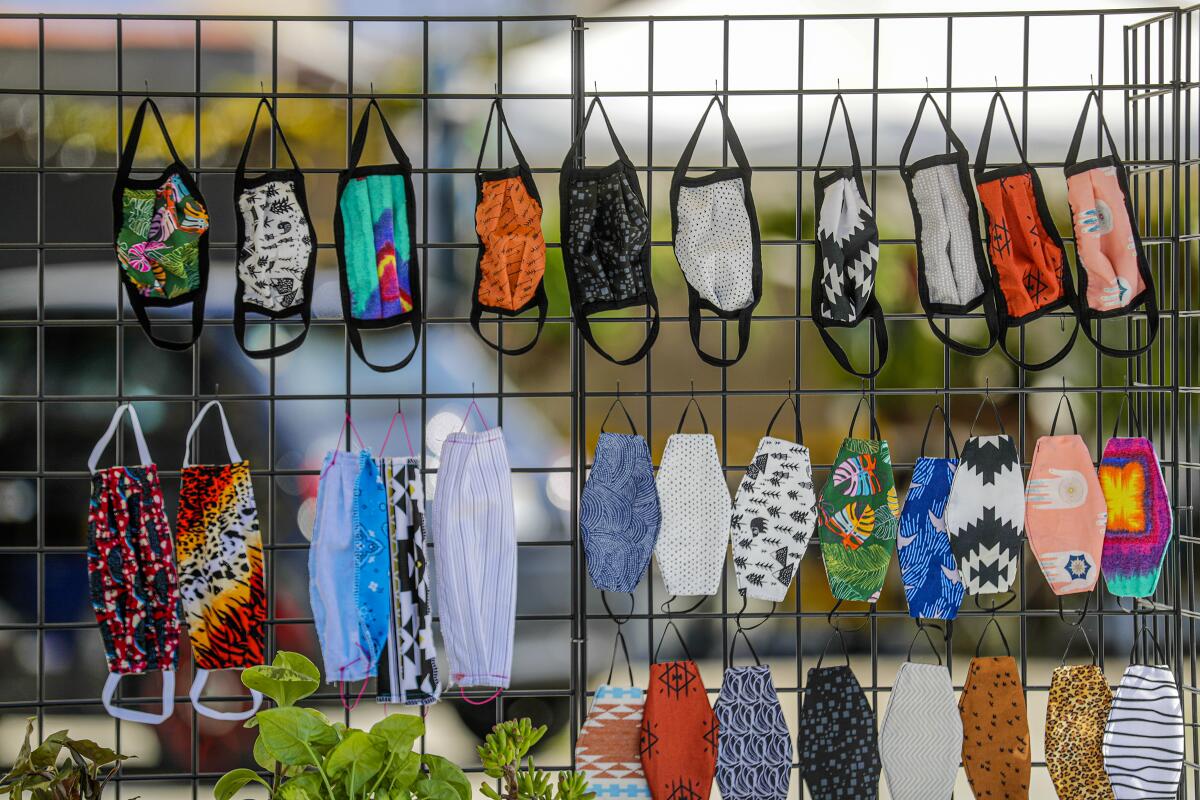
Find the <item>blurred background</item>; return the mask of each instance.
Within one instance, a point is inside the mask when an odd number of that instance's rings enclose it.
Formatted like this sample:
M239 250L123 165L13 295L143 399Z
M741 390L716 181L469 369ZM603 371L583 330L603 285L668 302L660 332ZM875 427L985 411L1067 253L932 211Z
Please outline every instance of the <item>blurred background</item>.
M86 457L121 395L136 400L173 516L185 435L199 398L222 395L241 452L251 460L269 561L273 645L319 659L308 600L306 563L319 467L348 407L366 444L377 448L400 402L434 493L441 441L459 426L473 392L490 424L503 424L513 466L520 550L515 696L482 709L449 697L429 711L427 748L475 766L474 744L498 717L531 716L552 726L538 763L566 767L582 696L606 678L614 631L573 547L573 500L617 387L656 460L694 389L735 489L770 415L791 387L800 387L804 435L822 484L862 384L837 366L809 319L814 229L812 178L835 90L845 91L883 243L876 289L888 317L892 356L874 383L876 411L904 493L933 402L948 400L954 435L963 441L986 385L1027 462L1067 386L1079 427L1098 458L1121 396L1097 390L1134 381L1146 389L1137 405L1165 460L1171 458L1171 382L1194 383L1195 366L1175 374L1176 343L1196 337L1168 326L1150 354L1129 363L1101 357L1081 336L1070 357L1048 373L1020 373L997 351L979 359L947 354L927 327L917 294L911 210L895 166L924 88L933 89L974 160L992 87L1029 87L1006 95L1061 234L1072 234L1061 165L1089 85L1168 84L1173 31L1137 39L1135 68L1127 66L1131 26L1154 16L1151 3L1016 2L971 4L1015 14L946 19L947 4L881 2L805 3L805 12L866 16L820 20L639 20L646 16L794 13L794 3L685 0L412 2L384 9L374 2L206 3L206 15L274 15L278 20L142 20L93 18L0 20L0 552L0 714L0 763L14 754L26 717L43 704L45 732L65 727L137 755L120 797L207 797L213 775L250 762L251 730L194 716L185 701L160 728L112 722L97 704L106 669L86 588ZM559 242L558 174L572 131L572 33L569 14L592 16L583 35L582 87L601 94L624 147L638 168L653 219L653 281L666 319L650 359L616 368L586 348L575 359ZM381 103L415 167L427 327L420 355L398 374L374 374L345 344L333 242L336 172L345 166L350 132L371 93L398 95ZM182 355L155 349L137 328L116 278L111 247L111 188L124 132L146 90L155 95L182 159L196 170L213 219L206 326L199 346ZM763 293L746 358L725 372L700 362L687 335L685 284L670 247L669 173L716 85L732 92L729 111L750 160L763 245ZM306 175L310 209L320 241L312 330L300 350L271 362L249 360L237 346L231 326L235 249L233 173L260 91L280 97L278 117ZM491 97L498 90L543 199L551 322L529 355L499 359L467 325L476 256L473 173ZM1172 179L1195 197L1195 171L1169 168L1172 107L1161 91L1131 112L1121 88L1103 91L1107 119L1134 170L1142 230L1161 287L1172 285ZM772 669L794 731L804 676L829 636L824 614L834 604L814 545L785 603L751 638ZM1002 622L1026 673L1036 761L1040 760L1046 688L1068 631L1034 560L1025 559L1020 602L1031 614ZM895 563L871 624L848 636L856 673L879 711L914 632ZM718 690L739 601L730 566L723 592L680 626L711 692ZM636 675L644 683L666 596L654 566L627 628ZM1114 616L1088 625L1113 683L1127 662L1131 625ZM0 11L95 14L172 12L158 3L0 3ZM297 21L287 17L368 15L384 12L408 15L522 15L521 20ZM983 622L978 616L955 623L950 666L959 686ZM1070 331L1056 316L1029 327L1027 350L1037 359L1057 350ZM637 321L596 325L611 352L636 350L646 329ZM720 127L710 120L692 163L697 169L722 163ZM598 119L586 132L587 163L608 164L615 154ZM929 109L910 159L944 150L944 137ZM147 127L136 164L155 173L168 155L160 137ZM867 326L836 334L858 365L872 356ZM989 161L1016 160L1004 123L997 119ZM408 332L369 335L371 353L408 348ZM272 134L260 118L251 164L269 166ZM206 426L199 445L206 461L225 460L219 435ZM845 164L849 155L839 119L824 163ZM156 696L159 677L123 681L125 695ZM368 700L345 718L366 726L386 711ZM529 321L508 321L502 334L510 345L533 334ZM363 163L391 161L376 126ZM1181 286L1196 286L1193 242L1182 256ZM492 130L484 164L513 161ZM982 340L982 321L954 321L955 336ZM235 674L211 679L213 693L241 694ZM1197 308L1193 288L1177 299L1162 291L1165 308ZM720 350L720 325L704 325L705 348ZM1105 323L1104 338L1124 342L1125 321ZM1037 769L1033 796L1051 796L1045 769ZM183 649L179 686L191 681L191 655ZM268 344L269 327L252 326L251 346ZM318 706L340 717L335 686ZM1041 14L1048 8L1097 10L1081 16ZM1196 53L1186 53L1183 79L1194 80ZM406 453L402 435L394 434L388 452ZM1197 153L1194 120L1182 144ZM1195 231L1195 203L1180 222ZM280 341L299 326L279 325Z

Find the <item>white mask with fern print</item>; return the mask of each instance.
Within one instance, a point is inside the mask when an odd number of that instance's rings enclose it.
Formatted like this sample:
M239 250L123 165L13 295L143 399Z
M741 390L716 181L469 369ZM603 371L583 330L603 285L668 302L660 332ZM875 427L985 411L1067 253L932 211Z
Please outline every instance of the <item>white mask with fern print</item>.
M774 602L783 601L793 579L797 566L807 547L816 524L815 499L809 450L804 445L771 436L763 436L738 488L731 515L730 526L737 588L746 598Z

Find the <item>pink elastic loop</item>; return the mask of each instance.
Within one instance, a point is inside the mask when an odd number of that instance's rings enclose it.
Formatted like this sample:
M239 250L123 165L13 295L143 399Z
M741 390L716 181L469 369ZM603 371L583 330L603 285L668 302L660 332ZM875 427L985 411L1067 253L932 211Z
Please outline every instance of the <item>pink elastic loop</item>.
M481 410L476 401L472 399L464 416L462 424L460 427L459 432L464 430L468 421L472 409L474 409L483 426L487 430L488 424Z
M403 411L401 410L395 413L392 418L380 449L381 456L386 451L386 447L394 427L397 418L399 418L404 432L410 455L416 456L411 440Z
M346 700L345 689L346 682L343 679L345 671L361 660L361 658L356 658L339 669L339 698L344 709L348 711L353 711L359 704L363 696L367 685L368 679L363 680L359 691L352 705L348 705ZM363 650L360 644L360 650Z
M460 686L460 698L469 704L476 706L480 706L487 705L499 697L503 690L502 688L497 688L493 694L487 698L481 701L474 701L465 694L465 689Z
M341 450L341 440L348 424L363 449L367 449L353 422L350 414L346 413L343 422L336 439L336 445L333 451L333 456L329 463L322 472L320 476L322 479L329 470L336 462L337 457Z

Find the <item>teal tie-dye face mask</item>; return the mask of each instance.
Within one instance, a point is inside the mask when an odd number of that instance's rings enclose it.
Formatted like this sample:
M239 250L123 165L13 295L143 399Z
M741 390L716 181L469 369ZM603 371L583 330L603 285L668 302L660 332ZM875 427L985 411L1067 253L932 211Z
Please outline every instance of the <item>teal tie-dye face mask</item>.
M362 114L352 145L349 168L340 173L338 191L338 214L334 217L344 317L352 346L365 364L380 372L396 371L408 364L418 349L421 321L419 271L413 233L415 229L415 197L411 174L411 163L395 137L378 103L372 99ZM364 353L361 330L391 328L406 322L411 323L413 334L412 350L399 361L388 365L373 364ZM372 107L377 112L396 164L359 166Z

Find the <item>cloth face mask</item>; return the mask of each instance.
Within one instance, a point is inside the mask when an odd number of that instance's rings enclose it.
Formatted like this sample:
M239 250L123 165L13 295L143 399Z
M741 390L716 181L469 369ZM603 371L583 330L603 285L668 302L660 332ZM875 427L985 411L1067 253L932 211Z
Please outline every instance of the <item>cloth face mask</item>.
M783 600L792 582L797 566L809 543L816 525L815 497L809 451L804 445L771 436L771 430L781 407L772 419L738 488L729 519L737 587L744 597L774 602ZM795 429L800 430L798 408Z
M377 458L377 465L386 491L392 611L388 616L388 629L385 647L378 667L377 702L410 705L428 705L438 701L442 688L437 667L437 658L433 631L424 517L424 493L419 461L416 457Z
M580 333L595 351L614 364L627 365L640 361L652 347L659 333L659 311L650 271L650 223L641 192L637 171L618 140L600 98L596 96L590 105L582 126L564 160L560 177L560 217L562 254L573 316ZM622 309L645 305L650 324L643 344L630 356L621 359L612 355L596 341L588 317L597 312ZM607 166L581 166L580 149L591 114L597 106L600 110L617 156L616 162Z
M842 94L834 98L824 142L814 175L814 190L818 211L817 228L817 256L814 267L811 313L818 330L831 353L842 368L855 375L865 378L874 377L882 368L888 356L888 338L883 311L875 294L875 280L879 257L878 231L874 215L867 203L858 150ZM878 363L865 373L853 368L845 351L828 331L827 327L854 327L870 316L878 349ZM853 162L851 166L834 169L827 175L821 176L821 166L839 103L841 105Z
M714 707L720 730L716 777L722 800L785 800L788 795L793 750L791 738L768 665L728 667L724 673L722 686Z
M654 800L673 800L684 797L694 800L705 800L709 798L716 769L719 741L719 723L711 707L697 666L690 657L683 660L653 663L650 667L648 692L643 716L640 747L642 765Z
M668 438L656 480L661 514L661 531L654 551L666 590L670 595L715 595L719 587L729 538L731 501L713 437L707 433L707 424L701 413L705 434L675 433ZM684 421L681 417L680 431Z
M877 797L881 767L877 739L875 714L847 662L847 666L813 667L808 673L799 721L798 756L801 776L813 797L825 800L866 800Z
M1036 443L1026 488L1025 525L1031 548L1053 592L1059 596L1091 591L1098 580L1107 518L1107 506L1087 445L1078 434L1056 436L1052 425L1051 435L1040 437Z
M517 553L511 471L501 428L497 427L478 432L456 432L445 438L432 513L432 530L438 561L435 577L440 603L442 636L450 658L452 680L461 687L483 686L504 689L509 687L512 661L517 577Z
M174 708L174 691L182 613L173 545L164 509L157 468L150 456L135 409L128 403L117 408L107 430L94 447L87 464L93 480L88 518L88 573L92 602L104 645L109 673L102 692L102 702L108 714L118 719L156 725L170 717ZM114 706L112 700L122 675L162 671L162 712L158 715ZM128 410L141 464L97 469L100 456L113 437L122 416Z
M956 781L963 739L962 722L956 707L955 693L948 669L941 665L905 661L899 667L881 726L879 737L880 756L890 795L893 800L923 800L951 797Z
M750 185L751 168L719 95L713 97L675 168L671 185L672 236L675 254L684 275L689 297L689 326L692 342L700 358L706 363L718 367L731 366L740 360L748 347L752 314L762 296L762 271L759 227ZM737 166L718 170L701 177L688 178L687 172L706 119L714 104L722 116L725 139ZM736 354L727 359L703 351L700 342L701 310L707 310L723 320L737 321L739 342Z
M974 796L1014 800L1028 800L1031 771L1030 740L1027 711L1016 662L1011 656L977 657L970 661L967 680L959 701L959 706L964 736L962 743L962 761Z
M830 589L837 600L874 602L881 591L896 543L899 513L888 444L881 437L872 411L871 420L872 439L855 439L852 435L858 412L856 408L848 436L843 440L829 478L822 490L818 502L818 534Z
M1105 726L1114 697L1103 673L1096 664L1074 666L1060 666L1053 671L1049 692L1045 730L1045 750L1047 767L1059 800L1100 800L1114 797L1105 771L1102 747Z
M1148 597L1154 594L1173 529L1172 512L1160 464L1153 443L1141 435L1140 422L1136 419L1139 436L1118 438L1115 434L1106 443L1098 471L1098 478L1106 500L1107 518L1101 565L1108 590L1117 597Z
M326 457L318 486L316 513L309 555L310 598L324 662L327 683L360 681L377 674L378 660L386 642L391 602L387 536L386 497L379 471L368 450L356 453L331 451Z
M916 233L918 291L931 331L948 347L967 355L983 355L990 351L998 338L994 286L985 262L969 170L969 157L964 145L951 128L936 100L928 93L923 96L900 156L901 172L908 193ZM953 152L929 156L909 164L907 158L918 129L926 102L932 104ZM989 338L984 346L971 345L954 339L936 323L935 315L968 315L981 305Z
M659 535L661 515L658 493L647 442L637 433L624 434L604 432L602 423L593 464L584 485L580 500L580 528L589 573L593 586L602 591L633 592L645 573Z
M128 300L140 324L150 341L160 348L175 351L187 350L202 335L209 266L208 240L209 218L206 203L193 176L181 161L156 104L148 97L139 105L123 149L113 190L114 244ZM155 179L130 178L147 108L152 111L173 161ZM165 340L155 334L147 311L149 307L175 308L188 303L192 305L191 334L186 341Z
M262 693L251 689L252 707L242 712L217 712L199 701L211 670L240 669L265 664L265 624L267 612L262 543L249 464L237 452L222 405L212 400L199 411L187 435L177 518L177 549L180 592L197 671L189 694L195 711L203 716L224 720L246 720L255 714L262 702ZM220 416L230 464L198 465L191 462L191 442L207 412L215 406Z
M349 167L339 174L337 197L338 212L334 218L344 319L351 345L361 360L374 370L384 372L397 371L409 363L418 350L421 330L420 271L415 243L416 211L411 162L393 133L377 101L372 99L363 111L351 147ZM382 365L370 361L365 355L361 331L392 328L406 322L411 325L413 340L412 350L395 363ZM366 138L370 115L373 109L377 113L396 164L359 166Z
M475 331L488 345L507 355L518 355L533 349L544 326L548 303L543 281L546 247L541 227L542 205L532 174L504 116L501 102L498 98L491 105L476 168L476 228L480 248L476 266L475 283L470 321ZM512 318L536 307L539 311L536 332L528 343L516 348L506 349L486 338L480 330L480 320L484 311ZM481 171L482 164L493 115L497 116L497 126L505 131L518 164L512 168Z
M952 433L948 439L954 448L955 458L936 458L923 455L930 427L927 423L921 454L913 469L911 481L900 515L897 552L909 613L915 619L955 619L961 605L964 589L945 524L945 511L958 460ZM935 405L928 420L931 425L934 411L942 410L940 405Z
M1132 357L1148 350L1156 339L1159 327L1159 311L1153 278L1136 224L1129 191L1126 170L1118 156L1115 142L1099 109L1100 97L1093 91L1088 95L1069 149L1064 168L1075 239L1081 297L1086 301L1079 304L1078 313L1084 333L1101 352L1116 357ZM1093 322L1127 315L1142 306L1147 316L1145 341L1126 350L1099 342L1098 332L1093 332ZM1081 162L1077 161L1089 107L1094 98L1097 104L1099 120L1110 148L1110 154Z
M1174 797L1177 793L1184 760L1184 723L1180 696L1174 676L1168 668L1158 666L1132 665L1126 669L1116 692L1104 732L1102 749L1104 766L1117 800L1139 800L1143 798Z
M1010 328L1022 326L1045 314L1064 308L1075 309L1076 297L1062 242L1048 210L1037 173L1026 161L1008 108L1000 93L996 91L991 102L975 163L975 178L985 218L989 253L994 281L998 288L997 307L1001 349L1014 364L1026 370L1042 370L1058 364L1070 351L1078 334L1078 323L1073 327L1069 339L1057 353L1038 363L1031 363L1011 354L1005 343L1005 335ZM1003 111L1021 162L1017 165L985 170L993 116L998 101Z
M642 688L636 686L624 636L618 627L608 679L597 690L590 709L581 726L575 745L575 769L587 778L590 790L599 798L651 798L651 792L642 765L641 740L646 694ZM618 643L624 653L628 671L629 687L616 686L612 684Z
M236 270L237 288L234 301L234 331L241 349L251 358L272 358L293 351L303 343L310 327L312 296L316 262L316 235L307 206L304 176L288 144L270 103L264 97L257 106L234 176L234 196L237 209L237 239L239 246ZM269 169L256 178L246 178L246 166L260 111L265 106L272 121L271 133L277 133L293 167L289 170ZM301 333L280 345L258 350L248 348L246 342L246 315L248 311L274 319L283 319L299 314L304 327Z
M1002 432L998 435L970 436L963 446L943 517L966 593L973 595L1008 592L1017 576L1024 535L1024 488L1019 459L1013 439ZM1003 430L997 410L997 425Z

